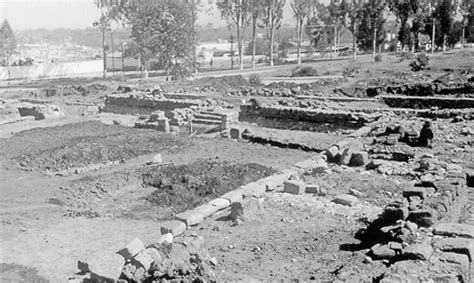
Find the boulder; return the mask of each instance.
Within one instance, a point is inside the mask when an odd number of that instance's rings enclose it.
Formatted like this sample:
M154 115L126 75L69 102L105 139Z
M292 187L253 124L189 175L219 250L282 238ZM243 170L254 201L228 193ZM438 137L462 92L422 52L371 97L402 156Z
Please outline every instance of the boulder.
M420 243L413 244L404 249L403 250L403 256L405 259L420 260L429 260L433 254L434 251L433 248L428 240L426 240Z
M371 253L374 259L390 259L395 257L396 256L396 252L387 245L375 244L371 249Z
M356 205L359 201L360 200L356 197L352 195L344 194L343 194L336 196L332 201L332 202L346 206L352 206Z
M369 157L367 152L363 151L356 151L354 152L353 152L350 158L349 165L354 166L362 166L366 165L369 161Z
M134 260L140 264L146 271L149 270L153 262L161 260L161 256L158 250L154 248L148 248L146 249L135 256Z
M107 252L96 255L89 260L85 261L78 261L78 268L81 272L86 273L91 273L91 278L93 277L99 281L97 282L114 282L119 279L123 266L125 262L124 258L115 253L111 252Z
M162 223L160 228L161 234L165 234L170 233L175 237L179 235L180 235L186 231L187 227L185 223L181 221L175 220L171 221L170 221Z

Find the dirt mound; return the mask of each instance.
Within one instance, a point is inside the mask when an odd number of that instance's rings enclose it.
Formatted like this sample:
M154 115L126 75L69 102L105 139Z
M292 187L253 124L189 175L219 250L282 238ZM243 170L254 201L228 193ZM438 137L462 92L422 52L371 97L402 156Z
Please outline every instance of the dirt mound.
M210 161L199 161L189 165L162 167L156 167L143 174L143 183L157 188L147 199L151 202L159 206L169 207L170 206L174 207L177 212L192 208L206 201L210 200L238 187L243 185L271 175L276 172L273 169L257 164L252 163L248 164L234 164L226 162L221 163Z

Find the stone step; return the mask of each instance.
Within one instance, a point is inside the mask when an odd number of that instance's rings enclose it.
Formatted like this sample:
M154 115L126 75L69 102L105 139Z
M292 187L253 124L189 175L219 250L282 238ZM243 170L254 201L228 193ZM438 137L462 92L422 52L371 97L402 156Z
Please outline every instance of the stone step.
M199 119L212 120L221 121L222 117L218 115L206 114L198 113L193 115L195 119Z
M193 123L199 124L214 125L221 125L221 121L205 119L193 119L192 122Z

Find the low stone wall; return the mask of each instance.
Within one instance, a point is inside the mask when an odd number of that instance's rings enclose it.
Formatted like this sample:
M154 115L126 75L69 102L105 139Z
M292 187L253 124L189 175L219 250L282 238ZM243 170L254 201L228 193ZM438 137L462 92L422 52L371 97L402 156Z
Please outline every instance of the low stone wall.
M239 121L251 122L263 127L297 130L315 131L319 131L335 127L350 129L362 127L367 123L375 120L378 114L355 113L351 112L333 111L309 109L278 106L260 106L253 104L240 105Z
M128 95L119 94L115 95L107 96L105 102L105 106L102 111L105 112L110 112L120 114L149 114L157 110L166 111L170 111L177 109L188 108L194 106L199 106L202 102L199 100L165 99L144 95Z
M383 100L388 106L398 108L406 108L425 109L429 108L434 107L445 109L457 109L474 108L474 98L461 98L439 97L418 97L396 96L380 96Z
M453 83L447 85L443 83L430 82L428 83L423 83L413 84L385 86L367 87L366 92L367 96L372 97L379 95L388 94L392 94L412 96L422 96L443 95L463 94L474 93L474 83L470 82L462 83Z

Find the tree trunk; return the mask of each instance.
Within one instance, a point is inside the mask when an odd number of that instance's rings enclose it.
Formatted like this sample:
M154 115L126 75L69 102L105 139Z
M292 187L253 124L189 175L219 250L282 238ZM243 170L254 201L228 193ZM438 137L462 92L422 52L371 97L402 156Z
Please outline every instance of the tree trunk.
M432 43L431 48L431 54L434 54L435 42L435 35L436 31L435 18L433 18L432 29L432 36L431 45Z
M373 38L373 46L372 57L375 58L376 52L376 41L377 33L377 29L378 28L374 27Z
M270 66L274 66L273 57L274 45L273 47L274 33L273 27L271 27L270 34Z
M353 26L353 37L352 41L353 55L353 60L357 60L357 56L356 43L356 36L357 30L356 32L357 27L356 22L354 19Z
M297 19L297 64L300 65L301 65L301 51L302 31L301 33L302 29L301 19Z
M106 33L105 29L102 29L102 38L103 56L103 78L106 78L107 74L107 65L106 42Z
M463 18L462 36L461 41L461 50L465 49L464 48L465 34L465 22Z
M252 28L252 68L255 69L255 63L256 45L256 33L257 19L255 18L253 19Z
M443 36L443 52L447 51L446 50L446 46L447 36L445 33Z
M242 70L244 69L243 64L243 47L242 49L243 42L242 29L241 31L240 21L239 24L237 26L238 49L239 57L239 61L240 69Z

